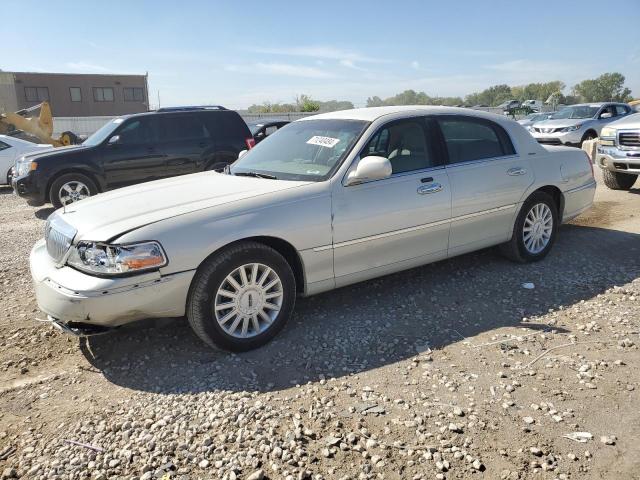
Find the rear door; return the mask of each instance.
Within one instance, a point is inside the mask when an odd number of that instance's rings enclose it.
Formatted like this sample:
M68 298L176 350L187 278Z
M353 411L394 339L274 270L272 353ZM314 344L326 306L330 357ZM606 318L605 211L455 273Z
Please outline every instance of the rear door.
M190 113L171 113L159 115L161 146L166 156L166 167L163 173L165 177L187 174L204 170L206 166L213 158L215 154L215 142L204 120L203 112L192 112Z
M206 123L208 128L215 140L216 148L215 159L212 166L216 169L220 169L227 165L236 161L240 152L249 148L248 141L253 141L253 137L247 125L237 112L225 110L220 111L212 111L206 113Z
M127 119L106 142L101 145L100 152L107 188L116 188L121 186L153 180L163 177L165 168L165 154L158 145L158 127L155 115L146 115Z
M16 154L15 151L16 149L7 143L0 140L0 184L8 183L8 174L10 170L13 165L13 160Z
M503 242L510 238L515 213L527 188L533 183L534 177L527 158L518 155L506 131L498 124L489 120L476 117L457 115L442 115L437 118L448 158L446 170L451 183L452 205L451 230L449 244L449 254L454 255Z

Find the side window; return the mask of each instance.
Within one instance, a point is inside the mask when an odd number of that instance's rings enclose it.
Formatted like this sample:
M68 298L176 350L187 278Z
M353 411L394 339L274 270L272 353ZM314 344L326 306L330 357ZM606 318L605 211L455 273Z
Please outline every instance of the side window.
M152 142L156 139L155 138L153 126L153 122L147 118L141 118L132 120L124 125L116 134L120 136L118 144L129 145L144 144Z
M243 148L247 148L244 143L246 139L252 136L245 122L236 112L226 111L220 112L209 112L204 115L204 119L211 136L226 144L234 145L237 141L239 146L242 144Z
M451 164L496 157L515 154L515 151L511 142L503 128L493 122L471 118L441 118L437 120L442 132Z
M426 140L425 133L425 124L422 118L393 122L381 128L372 138L361 153L361 157L371 156L373 155L388 158L392 166L392 173L395 174L428 168L436 165Z
M0 141L0 151L5 150L11 147L10 145L4 142Z
M274 125L266 127L265 131L265 135L268 136L276 132L278 128L276 125Z
M623 116L628 114L629 112L629 110L627 108L627 107L620 105L616 105L615 107L617 116Z
M198 115L167 115L161 117L162 131L162 136L163 140L170 141L195 140L204 140L210 137L208 130Z

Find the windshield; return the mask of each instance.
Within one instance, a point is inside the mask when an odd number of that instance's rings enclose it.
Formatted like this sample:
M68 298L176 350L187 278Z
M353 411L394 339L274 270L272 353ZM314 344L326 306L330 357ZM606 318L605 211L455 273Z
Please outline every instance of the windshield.
M368 124L368 122L351 120L319 120L296 121L280 129L260 143L232 165L230 173L240 175L250 173L256 173L271 176L283 180L320 181L328 179L353 146Z
M599 110L601 106L583 105L577 105L563 108L562 110L552 116L551 119L580 119L593 118Z
M85 140L82 144L89 146L95 146L103 142L124 120L123 118L117 118L110 121L104 125Z

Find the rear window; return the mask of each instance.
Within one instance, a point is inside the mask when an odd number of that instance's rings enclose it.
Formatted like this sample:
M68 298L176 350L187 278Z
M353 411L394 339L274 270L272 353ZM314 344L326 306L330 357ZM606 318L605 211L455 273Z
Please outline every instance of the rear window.
M214 138L233 142L240 141L243 143L247 139L252 137L251 133L245 122L237 112L229 111L212 111L203 114L204 120L210 133Z
M502 127L488 120L465 117L438 118L438 123L442 132L446 146L450 163L452 164L510 155L516 153L508 136Z

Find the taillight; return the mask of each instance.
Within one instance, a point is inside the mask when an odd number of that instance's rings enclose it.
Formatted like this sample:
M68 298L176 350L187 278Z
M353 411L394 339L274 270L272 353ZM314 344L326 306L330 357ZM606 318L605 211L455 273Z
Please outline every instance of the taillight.
M246 144L248 149L252 149L255 145L256 143L254 138L252 137L245 139Z

